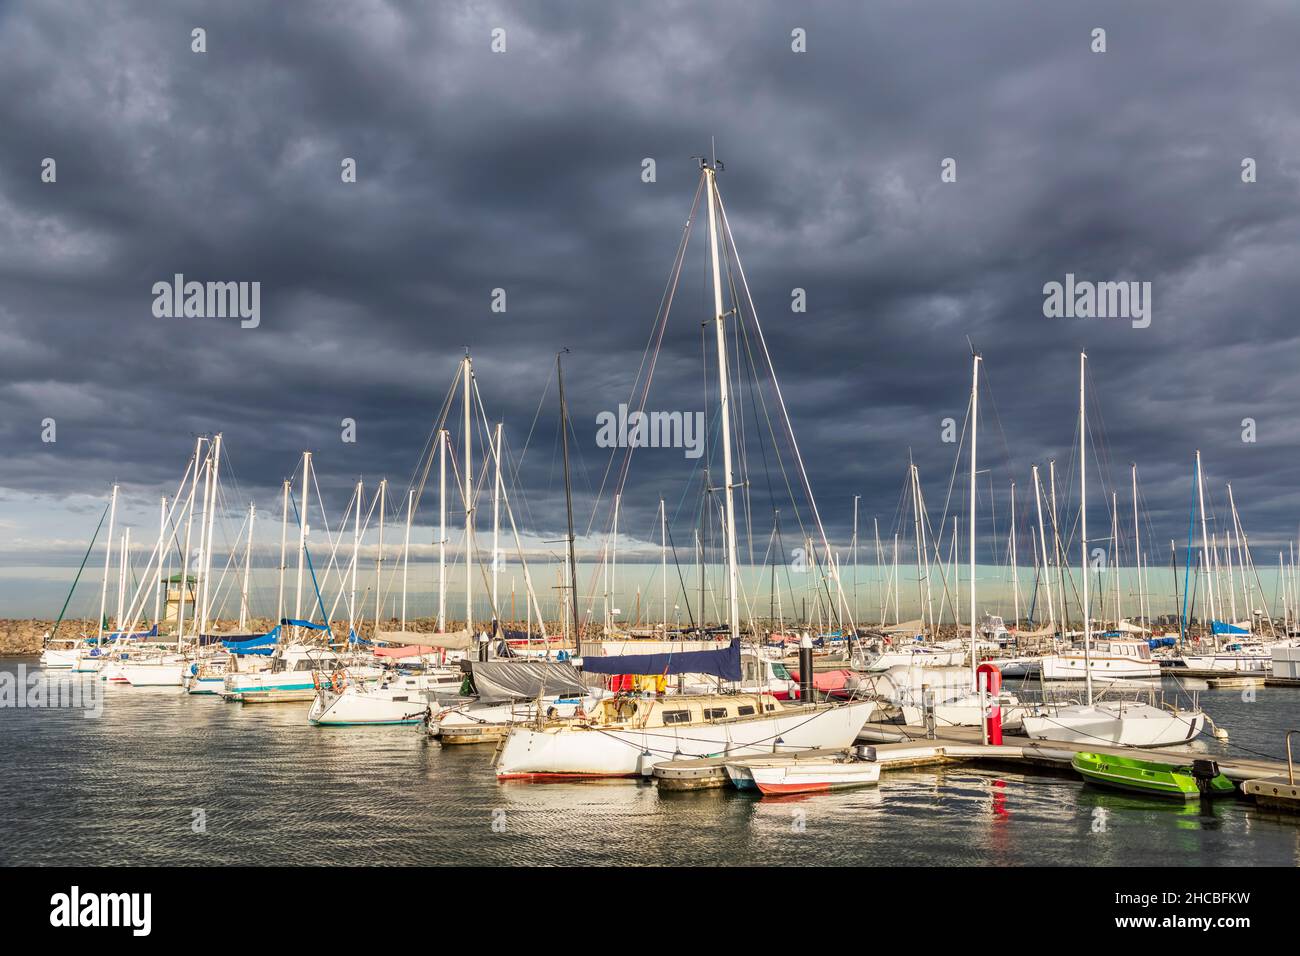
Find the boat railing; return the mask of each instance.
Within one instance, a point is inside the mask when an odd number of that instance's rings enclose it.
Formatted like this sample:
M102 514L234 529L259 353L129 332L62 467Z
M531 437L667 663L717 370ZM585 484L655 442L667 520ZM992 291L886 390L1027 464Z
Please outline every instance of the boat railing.
M1286 738L1287 764L1288 772L1288 782L1290 786L1295 786L1295 778L1292 754L1292 736L1297 733L1300 733L1300 730L1293 729L1287 731Z

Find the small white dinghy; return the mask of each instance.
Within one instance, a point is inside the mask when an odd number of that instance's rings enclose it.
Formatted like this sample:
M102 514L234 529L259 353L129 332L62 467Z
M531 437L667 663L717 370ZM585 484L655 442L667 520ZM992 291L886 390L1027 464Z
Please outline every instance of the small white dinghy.
M757 788L763 795L780 795L812 793L869 786L879 782L881 767L879 763L849 755L809 758L777 757L730 761L726 765L729 776L737 787L743 789Z

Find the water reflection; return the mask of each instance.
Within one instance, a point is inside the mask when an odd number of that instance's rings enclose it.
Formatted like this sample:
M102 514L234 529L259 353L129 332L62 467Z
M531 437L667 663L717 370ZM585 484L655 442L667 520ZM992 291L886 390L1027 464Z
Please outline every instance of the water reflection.
M1031 776L959 765L886 773L875 787L772 800L727 789L662 795L652 783L635 780L498 785L491 771L492 747L439 748L413 727L317 729L306 723L306 704L240 706L160 688L138 688L105 686L103 715L91 720L72 710L0 709L0 862L64 864L489 864L657 864L742 865L759 863L1076 865L1223 864L1295 865L1300 858L1298 821L1227 797L1204 807L1097 790L1067 776ZM1293 708L1294 692L1268 689L1248 704L1236 691L1206 691L1201 702L1243 744L1266 752ZM195 832L195 811L202 811L207 827Z

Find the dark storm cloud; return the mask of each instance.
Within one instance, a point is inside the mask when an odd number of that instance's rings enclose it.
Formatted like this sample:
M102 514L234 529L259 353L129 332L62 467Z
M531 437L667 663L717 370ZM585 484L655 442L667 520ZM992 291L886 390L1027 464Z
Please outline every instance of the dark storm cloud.
M594 447L594 415L627 399L696 182L691 157L717 137L725 202L824 517L842 537L855 494L890 527L910 452L918 462L931 504L941 507L955 452L938 439L943 417L963 418L969 384L968 335L986 358L981 447L1000 498L1014 477L1027 504L1030 464L1054 456L1070 481L1079 347L1089 348L1098 434L1121 492L1137 460L1157 540L1185 535L1192 451L1202 447L1216 503L1229 479L1259 541L1296 520L1295 321L1299 127L1293 106L1300 14L1280 1L1236 9L1216 2L1127 4L895 3L758 4L140 4L16 3L0 8L0 487L24 494L94 493L114 477L153 489L175 480L195 432L221 430L246 491L268 504L303 447L315 448L322 480L338 491L360 474L405 482L464 347L471 348L484 397L519 449L565 345L576 432L584 445L580 489L599 487L606 455ZM696 231L649 407L702 408L700 321L707 317L703 231ZM1041 286L1066 275L1153 283L1153 324L1043 318ZM234 320L153 318L151 285L172 277L262 282L262 327L243 331ZM699 479L676 452L639 454L624 502L629 534L649 534L661 493L689 520ZM522 475L539 534L560 527L553 386ZM357 419L360 442L338 442L341 418ZM359 183L340 183L341 158L357 159ZM790 313L791 288L807 289L809 313ZM38 180L44 156L58 159L58 184ZM39 442L42 418L58 420L58 444ZM1244 156L1259 161L1259 183L1240 182ZM1258 420L1259 443L1240 442L1242 418ZM192 27L207 29L208 53L190 52ZM488 311L493 288L507 289L509 312ZM1089 52L1092 28L1107 29L1108 52ZM957 183L939 182L942 158L957 159ZM640 182L642 158L657 159L658 183ZM792 28L807 30L808 53L790 52ZM489 50L492 28L508 31L505 55ZM760 547L771 517L754 516Z

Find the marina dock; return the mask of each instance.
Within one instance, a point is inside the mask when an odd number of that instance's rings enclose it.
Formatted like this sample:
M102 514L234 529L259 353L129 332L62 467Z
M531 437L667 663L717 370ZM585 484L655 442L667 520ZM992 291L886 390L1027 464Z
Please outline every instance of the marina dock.
M996 767L1012 767L1023 772L1073 773L1071 762L1076 753L1085 752L1131 757L1182 764L1212 756L1186 747L1145 749L1004 736L1002 745L984 744L979 728L949 727L933 739L922 737L865 745L864 752L881 765L882 773L953 763L968 763ZM1240 786L1242 794L1300 811L1300 785L1288 783L1288 764L1284 761L1232 756L1215 757L1221 773ZM680 791L710 789L729 785L726 763L745 757L712 757L659 763L652 772L661 791ZM805 758L830 756L838 751L807 751Z

